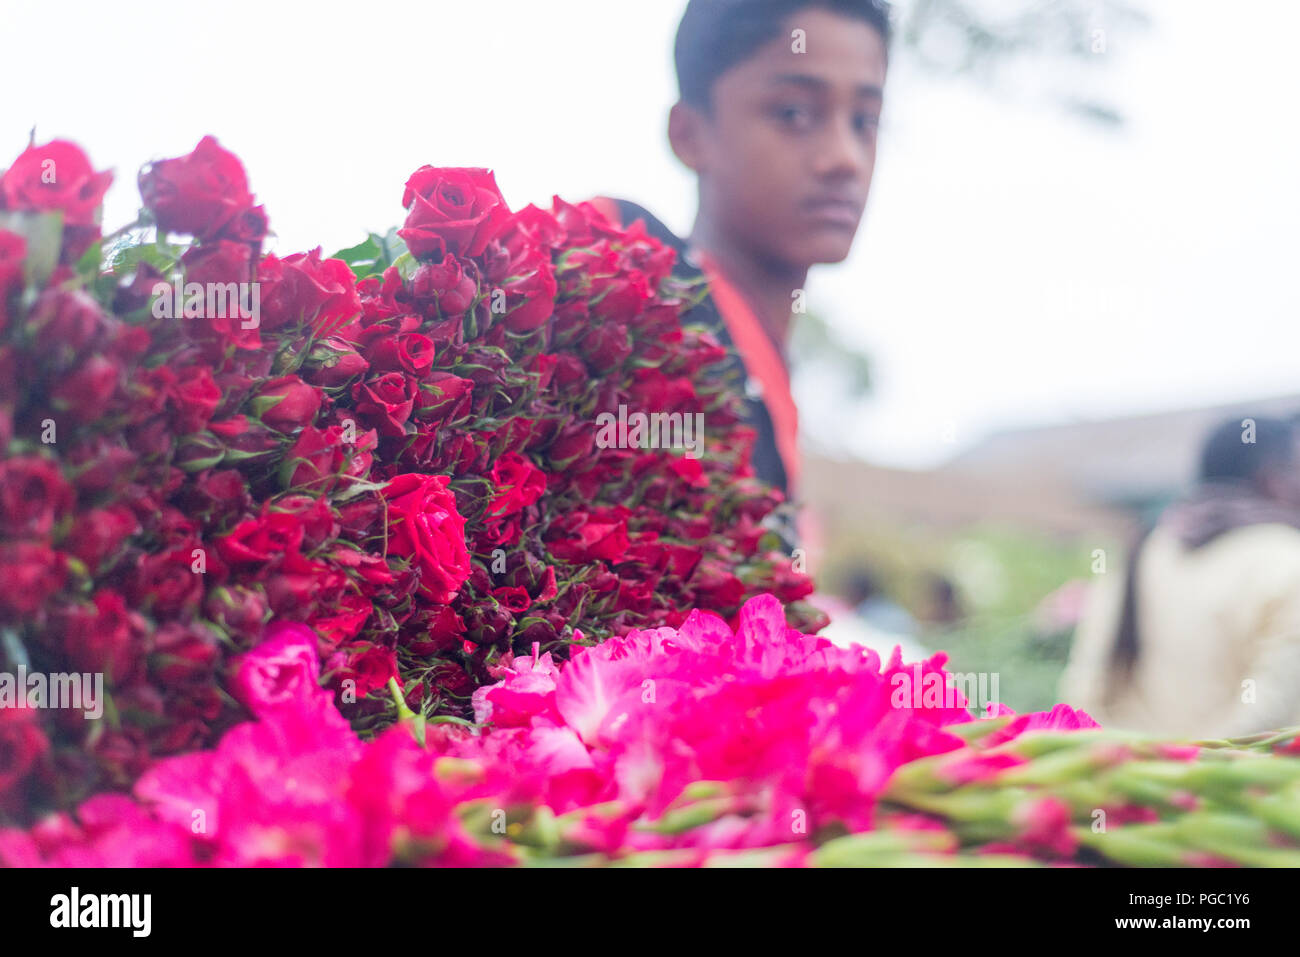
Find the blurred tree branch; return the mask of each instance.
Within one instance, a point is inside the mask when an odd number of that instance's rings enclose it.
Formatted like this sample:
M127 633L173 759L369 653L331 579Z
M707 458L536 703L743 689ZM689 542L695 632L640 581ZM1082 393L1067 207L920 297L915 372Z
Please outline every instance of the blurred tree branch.
M1012 63L1036 60L1057 65L1068 63L1087 70L1103 64L1114 37L1145 29L1151 21L1141 8L1124 0L898 0L896 18L897 42L903 53L931 73L973 76L987 83ZM1049 93L1061 108L1088 120L1116 126L1124 121L1117 107L1085 92Z

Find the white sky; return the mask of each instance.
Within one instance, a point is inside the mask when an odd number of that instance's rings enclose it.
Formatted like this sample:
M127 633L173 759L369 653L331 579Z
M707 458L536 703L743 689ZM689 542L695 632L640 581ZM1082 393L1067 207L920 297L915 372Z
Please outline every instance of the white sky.
M1138 33L1109 29L1105 88L1129 121L1119 134L1072 119L1009 86L1002 91L921 75L898 60L890 77L877 171L863 231L849 262L813 272L809 305L872 357L876 391L857 412L813 386L799 389L806 436L893 465L930 465L999 427L1158 410L1300 390L1300 129L1294 119L1300 82L1300 5L1272 0L1147 0L1153 26ZM72 137L119 177L105 211L109 227L125 222L135 209L134 173L146 160L184 153L208 132L242 157L284 253L320 244L327 253L400 221L402 183L422 163L492 166L511 206L604 193L636 199L682 231L693 213L693 183L668 150L663 126L675 92L670 45L685 0L632 3L601 0L420 0L358 4L242 2L203 4L65 1L54 15L47 5L0 0L0 165L20 151L33 124L40 138Z

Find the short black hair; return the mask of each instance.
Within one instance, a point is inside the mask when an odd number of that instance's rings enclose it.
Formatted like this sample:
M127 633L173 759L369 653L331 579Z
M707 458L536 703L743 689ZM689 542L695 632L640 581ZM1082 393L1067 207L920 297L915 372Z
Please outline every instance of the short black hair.
M1220 424L1209 434L1202 448L1200 463L1200 480L1210 482L1253 482L1266 467L1290 464L1295 460L1297 432L1293 422L1280 418L1236 416Z
M887 50L891 39L890 8L886 0L690 0L676 33L674 56L681 101L701 109L709 110L711 90L718 77L779 36L787 19L801 10L819 8L864 21L880 34Z

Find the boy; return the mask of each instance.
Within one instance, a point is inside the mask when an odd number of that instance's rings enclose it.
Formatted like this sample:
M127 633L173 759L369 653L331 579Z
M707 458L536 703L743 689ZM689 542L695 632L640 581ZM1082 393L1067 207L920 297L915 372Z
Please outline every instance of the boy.
M888 6L879 0L690 0L675 38L675 60L681 98L670 112L668 134L675 155L698 176L698 211L690 237L680 240L644 209L629 202L599 197L593 202L612 220L625 225L642 218L649 232L678 250L678 274L709 279L711 293L689 318L711 326L724 345L733 347L745 374L749 421L759 434L753 461L757 475L793 498L798 485L797 416L790 389L786 355L794 303L801 298L810 265L839 262L847 257L865 205L873 171L890 32Z

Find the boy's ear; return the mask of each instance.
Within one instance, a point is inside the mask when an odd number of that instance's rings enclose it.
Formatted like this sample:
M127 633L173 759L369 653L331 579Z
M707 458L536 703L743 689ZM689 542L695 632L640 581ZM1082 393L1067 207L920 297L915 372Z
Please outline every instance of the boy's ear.
M703 172L704 159L702 145L702 126L704 119L695 108L679 100L670 110L668 125L668 138L674 153L683 164L698 174Z

